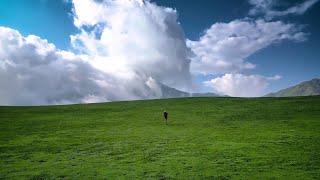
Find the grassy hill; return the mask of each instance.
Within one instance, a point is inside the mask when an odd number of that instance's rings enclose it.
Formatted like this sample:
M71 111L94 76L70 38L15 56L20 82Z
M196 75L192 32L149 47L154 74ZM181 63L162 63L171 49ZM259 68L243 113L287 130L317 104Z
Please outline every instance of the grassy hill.
M0 107L0 179L100 179L108 177L110 179L134 179L138 178L165 179L169 178L192 179L204 178L211 179L226 179L233 178L246 179L250 178L257 179L275 178L286 179L320 179L320 96L314 97L276 98L187 98L160 100L153 100L80 105L28 107ZM165 125L162 119L162 112L165 108L169 113L169 124Z
M265 96L272 97L282 97L301 96L307 96L316 95L320 95L320 79L316 79L318 78L307 81L306 81L294 86L284 89L274 93L271 93Z

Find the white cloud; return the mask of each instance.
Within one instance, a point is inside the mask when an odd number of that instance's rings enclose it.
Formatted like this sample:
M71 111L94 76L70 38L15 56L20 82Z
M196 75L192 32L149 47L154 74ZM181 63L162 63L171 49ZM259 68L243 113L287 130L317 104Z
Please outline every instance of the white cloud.
M288 8L284 10L274 10L274 7L281 1L275 0L249 0L249 3L254 6L253 7L249 12L250 15L264 14L267 19L271 19L275 17L289 15L299 15L303 14L310 8L320 0L306 0L303 2L294 6Z
M160 98L162 94L159 82L183 90L188 90L192 87L191 74L226 74L223 76L204 83L219 92L239 96L255 96L261 94L272 79L257 75L244 75L236 73L248 69L252 69L256 65L246 61L247 57L271 44L285 40L302 41L306 39L306 34L302 32L299 26L278 21L274 22L267 22L263 20L235 20L228 23L214 23L198 41L186 41L183 31L177 19L177 11L171 8L161 7L149 1L137 0L104 0L100 1L86 0L73 0L74 10L73 8L74 23L80 33L71 36L71 42L74 52L60 50L46 40L34 35L22 36L18 31L0 26L0 94L0 105L32 105L77 103L156 98ZM251 91L246 91L245 87L251 87ZM193 53L191 64L190 57Z
M204 82L205 85L212 88L217 92L231 96L244 97L253 97L260 96L265 94L265 91L270 82L276 80L281 79L281 77L277 75L278 76L270 77L266 77L258 75L253 75L233 74L226 74L222 76L215 78L209 81Z
M159 92L159 88L152 78L135 73L130 74L130 76L123 77L115 74L104 72L93 67L90 63L90 56L81 56L68 52L56 49L54 45L34 35L23 37L19 32L9 28L0 27L0 105L32 105L55 104L81 103L110 101L117 100L144 99L161 97L161 92Z
M191 85L191 78L188 55L191 51L186 45L184 34L177 20L177 12L170 8L161 7L147 1L131 0L114 0L96 1L84 0L78 1L74 0L74 21L81 33L71 36L73 46L78 54L60 50L45 40L33 35L23 37L19 32L9 28L0 27L0 82L3 86L0 90L0 104L11 105L31 104L35 105L44 104L58 104L88 102L96 102L153 98L158 98L162 96L159 82L181 89L188 89Z
M148 1L134 0L120 0L116 1L108 0L100 2L88 0L74 0L74 20L75 24L81 31L81 33L71 36L73 46L81 52L90 56L91 63L97 68L105 72L111 72L120 76L129 74L133 72L145 76L149 76L167 85L181 89L188 89L191 85L191 77L189 67L190 61L188 57L190 50L186 45L184 34L182 29L177 21L177 12L170 8L161 7Z
M195 55L192 60L191 65L191 71L196 74L211 74L230 73L240 72L246 69L253 69L255 65L246 61L246 58L258 51L270 45L284 40L303 41L306 39L306 34L301 31L301 27L294 24L287 24L280 21L271 22L267 22L263 20L257 20L253 21L249 20L235 20L228 23L216 23L206 30L203 36L202 35L198 41L192 41L188 40L188 45L193 51Z

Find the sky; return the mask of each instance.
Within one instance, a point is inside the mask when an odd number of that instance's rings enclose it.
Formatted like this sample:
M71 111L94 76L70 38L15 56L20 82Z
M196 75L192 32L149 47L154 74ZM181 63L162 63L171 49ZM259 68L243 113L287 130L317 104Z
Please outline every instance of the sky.
M320 77L319 45L320 39L320 23L317 19L320 15L320 0L227 0L223 1L201 0L197 1L189 0L115 0L1 0L0 6L0 82L4 88L0 89L0 105L33 105L83 103L154 98L161 97L161 84L190 92L213 92L232 96L249 97L261 96L304 81Z

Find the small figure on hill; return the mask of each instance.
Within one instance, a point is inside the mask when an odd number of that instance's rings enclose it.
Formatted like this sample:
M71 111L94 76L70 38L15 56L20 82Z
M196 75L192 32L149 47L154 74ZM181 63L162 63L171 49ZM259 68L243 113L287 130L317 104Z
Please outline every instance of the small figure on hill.
M164 117L165 119L167 125L168 113L169 112L164 111L163 114Z

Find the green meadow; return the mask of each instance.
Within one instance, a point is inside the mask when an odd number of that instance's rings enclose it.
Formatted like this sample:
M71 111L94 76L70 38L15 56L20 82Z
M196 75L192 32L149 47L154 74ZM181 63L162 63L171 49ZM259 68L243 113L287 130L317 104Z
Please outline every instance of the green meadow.
M0 179L320 179L320 96L308 97L272 98L230 98L226 97L210 98L186 98L88 104L55 106L21 107L0 107ZM162 115L164 109L169 113L168 126L163 120Z

